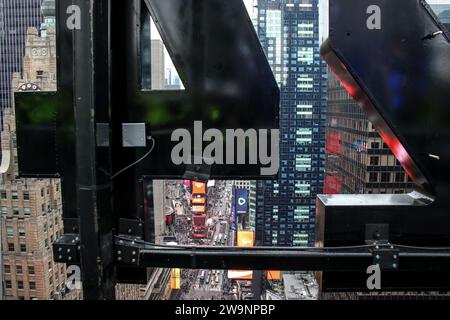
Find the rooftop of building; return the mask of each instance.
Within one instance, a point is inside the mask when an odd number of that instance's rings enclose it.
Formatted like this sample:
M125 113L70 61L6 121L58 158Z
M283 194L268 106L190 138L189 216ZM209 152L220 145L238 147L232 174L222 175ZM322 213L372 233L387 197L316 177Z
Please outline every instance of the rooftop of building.
M42 15L45 17L54 17L56 13L56 7L55 0L45 0L42 2L41 9Z
M319 296L319 288L316 280L313 274L309 273L298 273L294 274L283 274L283 281L286 300L318 300Z
M439 16L438 16L441 22L446 24L450 24L450 9L448 10L446 10L439 14Z

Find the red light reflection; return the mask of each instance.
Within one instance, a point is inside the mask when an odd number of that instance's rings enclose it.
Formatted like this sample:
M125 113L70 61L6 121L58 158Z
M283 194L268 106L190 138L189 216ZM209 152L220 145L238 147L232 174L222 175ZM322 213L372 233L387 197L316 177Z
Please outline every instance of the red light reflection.
M381 114L366 93L360 86L354 78L349 70L342 62L332 49L330 47L326 49L322 49L322 54L329 66L331 71L334 73L349 94L358 104L368 116L374 126L384 141L401 164L410 178L417 184L425 188L429 185L427 180L412 158ZM328 187L327 191L334 192L333 188ZM335 180L328 180L333 184ZM327 151L333 151L328 147Z

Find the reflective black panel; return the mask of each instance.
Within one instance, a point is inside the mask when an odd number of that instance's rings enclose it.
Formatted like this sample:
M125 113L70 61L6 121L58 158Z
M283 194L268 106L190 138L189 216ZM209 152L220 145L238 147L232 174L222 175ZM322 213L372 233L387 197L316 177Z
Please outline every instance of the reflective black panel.
M450 86L450 44L449 37L424 1L416 0L330 0L330 37L322 46L322 54L332 70L337 75L348 91L359 104L413 181L418 185L418 191L408 195L345 195L319 196L317 208L317 245L327 247L358 246L375 241L420 248L431 256L428 264L412 263L402 263L402 252L400 252L400 270L381 272L382 290L448 290L450 286L448 272L436 272L433 262L433 248L450 247L450 201L449 197L450 145L450 111L448 99ZM369 276L365 270L358 273L323 273L322 290L339 291L367 291L366 281ZM382 238L376 238L374 234L366 232L375 225L385 230Z
M61 12L61 19L57 19L57 45L58 59L57 63L58 69L57 75L58 85L58 93L15 93L15 104L18 150L19 172L20 177L49 177L62 176L62 186L64 213L65 218L76 217L75 174L75 133L73 107L73 67L72 32L67 29L65 20L67 7L73 3L69 0L60 0L56 2L57 12Z
M450 86L450 44L448 35L436 19L424 0L407 0L391 1L387 0L367 1L336 0L330 2L330 40L321 48L324 57L338 75L350 93L365 111L385 141L414 181L431 192L435 192L432 185L444 177L448 180L449 174L445 169L450 160L450 147L448 149L450 112L448 105L448 90Z
M204 171L210 178L260 178L262 164L219 165L192 167L174 164L171 158L171 150L177 144L171 141L172 131L182 128L188 129L193 135L194 121L202 121L203 132L210 128L224 129L277 129L279 113L279 89L242 0L225 1L221 0L200 1L196 0L149 1L131 0L112 4L111 47L111 95L113 103L111 107L112 125L113 167L116 172L139 159L148 152L148 148L122 148L122 123L146 123L148 131L156 140L155 150L140 166L138 175L156 178L179 178L187 176L192 172L194 176ZM72 60L71 33L64 27L66 2L61 2L60 31L58 37L60 75L68 85L58 87L57 103L23 100L19 95L17 104L19 141L24 143L19 156L20 167L23 176L67 174L55 161L55 157L68 163L62 146L73 145L74 137L65 134L67 126L73 126L73 107L71 102ZM149 70L147 62L141 61L141 47L145 48L147 44L142 35L148 36L148 26L145 13L149 8L186 90L171 92L142 90L142 81ZM45 112L45 104L53 106L54 118L61 120L55 123L48 118L38 127L32 121L31 112ZM36 150L45 150L47 159L41 164L26 160L36 157ZM95 34L94 38L108 37L108 34ZM34 148L29 150L25 141L31 142ZM55 130L56 142L49 138ZM277 177L276 172L264 178ZM131 170L127 175L137 177ZM63 102L59 99L63 96L67 98Z

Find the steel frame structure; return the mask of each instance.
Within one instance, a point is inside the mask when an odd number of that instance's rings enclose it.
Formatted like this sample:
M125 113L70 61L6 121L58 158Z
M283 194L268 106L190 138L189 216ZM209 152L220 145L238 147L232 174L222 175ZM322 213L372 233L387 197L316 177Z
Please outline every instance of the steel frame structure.
M120 148L121 141L119 133L124 111L118 112L117 100L126 103L129 92L136 88L119 88L113 79L122 68L119 64L117 56L129 62L139 56L135 41L130 49L125 48L125 44L112 40L117 36L125 40L128 30L134 30L139 19L133 14L145 4L139 0L122 1L102 0L59 0L58 4L59 20L59 102L74 104L73 124L66 126L65 134L72 135L75 142L74 149L67 152L61 162L63 167L76 164L77 169L75 174L63 176L63 195L65 192L65 235L54 243L54 261L81 265L84 295L85 299L114 299L114 283L121 282L144 281L147 267L169 267L229 269L266 269L347 272L357 272L365 274L367 267L378 264L382 270L390 272L435 272L450 273L450 248L408 246L403 243L394 243L383 225L393 222L384 215L373 216L371 223L379 224L380 232L361 234L366 222L358 220L357 237L340 245L327 238L327 234L336 235L334 228L328 233L327 223L319 224L324 230L323 238L318 240L318 248L250 248L246 249L228 248L221 249L202 247L164 247L150 244L148 220L142 213L142 192L141 179L145 172L138 169L124 179L114 184L106 172L110 172L135 158L136 154L129 154L117 164L114 160L114 155ZM67 8L74 5L79 6L81 15L81 29L68 31L66 26ZM23 111L27 105L18 95L18 110L19 145L27 128L21 130L20 125L27 119ZM159 0L145 0L152 11L158 10ZM119 31L112 25L125 15L126 23L119 25L125 28ZM125 70L133 81L139 80L137 70ZM99 147L98 140L99 134L108 136L108 142ZM199 8L201 0L191 0L193 8ZM243 4L238 0L226 0L227 4ZM48 176L45 171L32 176ZM106 130L98 124L111 124ZM126 208L122 202L134 202ZM332 6L340 5L337 0L332 2ZM384 207L384 214L393 207ZM70 51L73 55L60 56ZM202 102L197 95L194 101ZM410 3L417 0L403 0ZM353 225L347 219L346 225ZM327 199L322 199L326 207ZM130 191L122 190L129 186ZM385 1L377 1L386 5ZM50 130L46 133L55 134Z

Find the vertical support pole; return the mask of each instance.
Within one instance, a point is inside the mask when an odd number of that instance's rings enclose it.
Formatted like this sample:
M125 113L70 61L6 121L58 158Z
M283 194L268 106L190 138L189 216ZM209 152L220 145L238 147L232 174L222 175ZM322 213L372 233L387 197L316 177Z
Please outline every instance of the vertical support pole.
M131 103L137 103L136 98L144 85L150 86L151 78L145 81L143 75L150 77L149 73L145 75L144 71L151 71L150 60L150 39L141 39L141 23L149 18L141 15L141 0L127 0L125 1L114 1L112 16L114 23L112 27L114 37L112 41L113 58L112 69L112 93L114 97L111 102L112 108L112 128L113 136L112 143L114 152L113 157L113 171L116 172L143 156L147 149L128 148L128 150L122 147L122 124L127 122L134 123L139 121L133 112L133 108L125 108ZM114 179L114 210L120 214L120 218L145 220L143 202L143 186L142 177L145 175L141 166L135 166ZM126 75L127 82L119 81ZM145 36L150 36L148 29ZM142 60L148 60L142 65ZM142 59L141 54L147 55Z
M2 247L3 237L2 233L3 229L3 218L1 214L0 216L0 301L4 300L3 299L3 267L3 254ZM1 176L0 179L2 179Z
M89 300L111 300L115 298L115 272L113 256L113 222L111 200L110 202L111 186L110 177L104 172L110 172L110 147L96 147L96 123L109 123L110 91L110 0L75 0L74 4L79 6L81 14L81 30L75 30L74 39L74 98L76 131L77 187L77 206L80 228L82 278L84 299Z

